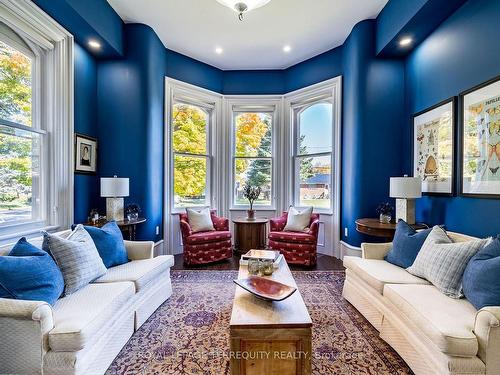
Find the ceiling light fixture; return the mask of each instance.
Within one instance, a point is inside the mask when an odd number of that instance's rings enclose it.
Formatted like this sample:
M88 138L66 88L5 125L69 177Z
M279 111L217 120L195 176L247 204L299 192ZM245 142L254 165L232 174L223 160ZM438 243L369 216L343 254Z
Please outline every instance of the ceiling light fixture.
M249 11L256 9L265 5L272 0L216 0L221 4L237 12L239 20L243 22L243 14Z
M409 46L413 41L414 40L410 37L406 37L402 38L399 42L399 45L403 47Z
M220 54L219 55L223 53L223 49L220 47L216 47L215 50L216 54Z
M97 50L101 48L101 44L97 41L92 39L88 41L88 45L93 49Z
M291 51L291 47L290 45L286 45L283 47L283 51L286 53L289 53Z

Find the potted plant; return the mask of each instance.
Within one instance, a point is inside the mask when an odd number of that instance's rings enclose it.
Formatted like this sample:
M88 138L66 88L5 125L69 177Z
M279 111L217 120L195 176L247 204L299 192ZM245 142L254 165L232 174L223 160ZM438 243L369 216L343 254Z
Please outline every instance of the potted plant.
M253 205L255 200L257 200L261 193L261 188L259 187L249 185L251 184L246 184L243 188L243 195L249 202L250 208L247 212L247 219L252 220L256 219L255 218L255 212L253 209Z
M393 207L388 203L381 203L376 210L379 215L379 221L386 224L391 222L393 210Z

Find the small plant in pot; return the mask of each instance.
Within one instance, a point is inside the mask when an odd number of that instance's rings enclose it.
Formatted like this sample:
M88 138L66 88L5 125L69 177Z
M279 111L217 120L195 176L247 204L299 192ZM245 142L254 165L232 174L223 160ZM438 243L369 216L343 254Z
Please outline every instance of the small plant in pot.
M386 224L391 222L393 210L393 207L388 203L381 203L377 208L377 210L376 210L379 215L379 221Z
M248 184L246 184L243 188L243 195L249 202L250 208L247 212L247 219L251 220L255 220L255 210L254 212L253 207L254 202L258 199L261 193L261 188L256 186L252 186Z

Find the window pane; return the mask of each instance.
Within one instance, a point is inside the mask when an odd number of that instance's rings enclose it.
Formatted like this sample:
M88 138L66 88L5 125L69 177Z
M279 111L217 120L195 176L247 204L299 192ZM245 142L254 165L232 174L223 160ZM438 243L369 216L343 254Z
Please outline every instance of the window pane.
M318 103L309 107L300 113L299 118L299 125L298 153L301 155L314 153L331 152L332 150L332 103Z
M271 193L272 165L271 160L267 159L249 159L235 158L235 191L234 200L236 205L249 205L248 201L242 195L243 188L245 184L261 187L261 194L258 200L255 201L254 205L271 205L272 191Z
M198 206L202 206L206 205L207 173L207 157L198 157L174 155L174 207Z
M0 126L0 225L5 225L23 221L39 219L39 194L38 190L40 185L39 177L40 161L40 140L38 134L33 133L2 126Z
M299 206L313 206L317 208L330 208L331 192L331 183L332 179L331 172L331 156L321 156L319 157L308 157L298 158L298 163L297 167L300 178L299 181Z
M272 153L272 115L268 113L240 113L235 116L235 156L258 157L270 157Z
M208 114L202 109L198 107L184 104L175 104L173 107L172 119L173 139L173 148L175 152L198 154L207 155L207 134Z
M31 74L31 59L17 50L0 41L0 118L6 120L31 126L32 81Z

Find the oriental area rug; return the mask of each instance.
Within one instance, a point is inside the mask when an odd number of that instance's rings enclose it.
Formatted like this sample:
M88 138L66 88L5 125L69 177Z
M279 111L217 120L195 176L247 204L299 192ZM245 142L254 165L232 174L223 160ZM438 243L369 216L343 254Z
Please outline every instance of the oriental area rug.
M107 371L107 375L157 374L230 375L229 326L235 286L233 279L237 278L237 271L217 271L183 270L171 272L173 294L132 337ZM411 370L393 349L378 337L378 333L355 308L342 298L342 289L345 275L344 271L293 271L293 275L313 321L312 344L313 348L312 367L313 374L411 374Z

